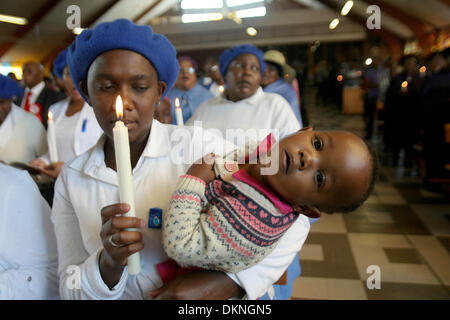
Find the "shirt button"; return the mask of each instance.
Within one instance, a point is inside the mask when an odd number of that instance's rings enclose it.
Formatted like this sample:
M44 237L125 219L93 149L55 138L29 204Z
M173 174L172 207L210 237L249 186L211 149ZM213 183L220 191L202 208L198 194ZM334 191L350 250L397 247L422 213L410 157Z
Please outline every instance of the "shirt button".
M32 277L30 276L28 276L27 279L28 282L31 282L32 281Z

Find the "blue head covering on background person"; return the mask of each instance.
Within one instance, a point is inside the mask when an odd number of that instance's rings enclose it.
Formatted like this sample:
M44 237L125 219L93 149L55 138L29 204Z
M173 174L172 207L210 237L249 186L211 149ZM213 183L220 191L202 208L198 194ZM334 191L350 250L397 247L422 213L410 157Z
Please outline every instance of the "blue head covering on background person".
M253 45L249 44L244 44L246 45L234 46L231 48L226 50L220 55L219 60L219 66L222 77L226 78L225 77L226 72L230 63L238 56L245 53L254 54L258 58L260 65L260 69L261 77L265 70L266 64L264 60L264 56L263 52Z
M9 99L23 95L23 89L17 82L10 78L6 76L0 74L0 99Z
M68 49L66 48L59 53L57 57L53 62L53 72L58 78L63 79L63 74L65 66L66 68L67 62L67 53Z
M166 83L167 87L161 98L165 97L168 91L174 84L178 76L180 67L176 57L176 50L167 38L163 35L154 33L151 27L142 25L137 25L131 21L126 19L120 19L110 22L105 22L98 25L93 29L86 29L78 36L68 49L67 61L74 84L85 100L88 100L79 87L80 80L86 80L89 67L96 58L104 52L116 49L124 49L136 52L148 59L155 69L158 75L158 79Z

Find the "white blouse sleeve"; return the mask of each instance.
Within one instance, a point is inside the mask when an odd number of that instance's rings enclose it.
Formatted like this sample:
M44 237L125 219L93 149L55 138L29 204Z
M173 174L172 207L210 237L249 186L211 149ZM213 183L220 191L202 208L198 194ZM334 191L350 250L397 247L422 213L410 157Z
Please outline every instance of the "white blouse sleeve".
M121 278L117 285L110 290L104 282L101 276L99 266L99 258L102 248L91 255L87 252L84 246L77 216L70 201L67 190L67 173L68 167L63 167L55 185L55 193L52 212L52 220L55 226L55 230L58 249L58 257L59 265L58 272L60 280L60 291L61 299L97 299L95 300L119 299L124 292L128 276L127 268L125 268Z
M253 300L263 296L269 289L282 275L287 269L292 262L296 255L301 249L307 237L310 227L309 219L306 216L300 215L296 222L291 226L281 238L276 248L262 261L256 265L240 272L233 274L227 273L227 275L246 291L247 298Z

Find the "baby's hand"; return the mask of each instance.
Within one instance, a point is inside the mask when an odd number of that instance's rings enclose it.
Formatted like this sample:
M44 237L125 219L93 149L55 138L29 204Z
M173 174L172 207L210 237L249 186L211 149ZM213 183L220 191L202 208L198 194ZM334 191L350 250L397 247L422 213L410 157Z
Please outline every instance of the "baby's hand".
M214 167L214 156L216 156L212 153L203 157L201 163L192 165L187 172L188 175L194 176L199 178L208 183L215 179L215 175L213 165Z

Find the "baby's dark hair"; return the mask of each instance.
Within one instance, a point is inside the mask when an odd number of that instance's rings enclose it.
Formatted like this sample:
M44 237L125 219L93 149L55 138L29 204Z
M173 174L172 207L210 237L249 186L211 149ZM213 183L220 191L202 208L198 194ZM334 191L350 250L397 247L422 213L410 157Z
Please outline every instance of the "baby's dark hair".
M364 143L369 151L371 164L372 168L371 176L371 180L368 188L361 198L354 202L337 208L331 211L327 210L323 210L323 212L331 214L335 212L344 213L348 213L353 211L360 207L369 197L373 191L375 183L378 178L379 165L378 158L377 154L373 147L361 138Z

